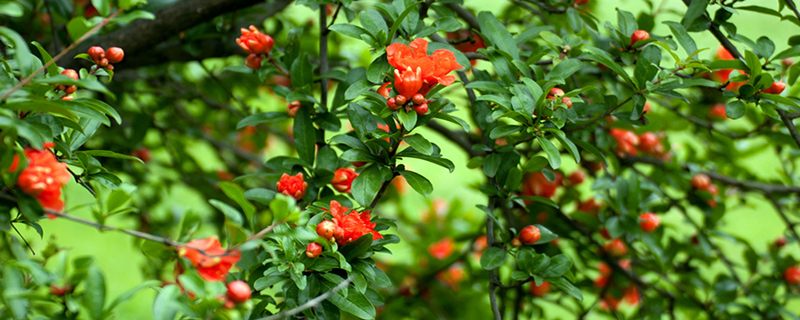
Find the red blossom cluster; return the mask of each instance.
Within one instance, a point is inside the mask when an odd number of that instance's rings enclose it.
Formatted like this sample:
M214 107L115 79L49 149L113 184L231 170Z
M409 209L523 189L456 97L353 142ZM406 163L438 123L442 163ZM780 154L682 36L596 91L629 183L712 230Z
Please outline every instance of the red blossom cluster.
M716 185L712 184L709 176L701 173L702 174L697 174L692 177L690 182L693 189L702 192L707 192L712 196L705 202L712 208L716 207L717 201L713 198L717 196L719 191Z
M297 175L291 176L285 173L284 173L276 184L278 192L292 197L298 200L302 199L305 194L308 183L304 182L303 173L298 173Z
M407 45L396 43L389 45L386 49L388 62L395 68L394 72L395 78L393 86L398 95L391 97L388 88L389 83L384 84L378 91L387 99L387 105L392 110L397 110L405 106L406 113L412 110L421 115L427 114L429 101L424 96L438 84L448 86L455 81L455 76L448 74L454 70L464 68L455 59L453 52L443 49L438 49L431 55L427 54L428 41L419 37Z
M229 251L221 247L221 245L216 235L205 239L193 240L184 245L177 248L178 256L187 258L191 264L202 278L207 281L220 281L224 280L232 266L240 260L241 252L236 250Z
M248 29L241 28L241 36L236 39L236 43L245 51L249 54L245 61L246 66L252 69L260 69L263 56L268 56L274 44L274 41L272 37L259 31L255 26L251 25Z
M646 132L640 135L637 135L632 131L616 128L610 129L610 134L617 142L616 152L620 157L624 157L626 155L635 155L639 152L650 155L662 158L669 158L669 154L666 152L660 137L652 132Z
M64 207L64 202L60 199L62 186L69 182L71 176L67 169L67 165L58 161L54 154L48 150L39 150L31 148L24 148L24 155L27 160L27 165L19 174L17 181L17 186L25 193L35 197L44 209L60 212ZM18 170L20 160L19 155L15 155L12 163L8 170L10 172L14 172ZM44 148L52 148L56 145L52 142L44 143ZM56 218L51 214L47 214L52 219Z
M533 172L525 175L523 181L521 195L524 196L537 196L547 198L552 198L555 194L558 187L562 185L563 177L560 172L555 172L555 177L554 181L549 181L542 172Z
M456 49L464 53L473 52L477 52L478 49L486 48L485 42L480 35L475 32L468 30L463 29L453 32L446 33L447 39L458 43L452 44ZM470 62L473 66L476 64L477 60L470 60Z
M611 290L605 288L615 284L609 281L612 277L613 273L612 269L605 263L602 262L598 264L598 270L600 274L594 281L594 286L607 292L599 304L600 308L607 310L617 310L621 301L623 300L632 305L639 303L639 293L637 288L634 284L621 289L621 297L613 294ZM630 260L624 259L618 261L619 265L625 270L630 270L631 264Z
M447 237L433 244L428 247L428 251L435 259L440 260L444 260L452 254L454 250L454 242L452 238Z
M355 170L351 168L339 168L334 173L334 177L331 182L332 187L336 190L343 193L350 193L353 181L359 174L355 172Z
M564 97L565 93L562 89L556 87L552 88L551 88L547 96L546 95L546 99L551 100L556 100L561 97L561 103L562 103L568 107L566 108L570 108L572 107L572 103L570 98L565 96Z
M354 210L350 213L346 213L352 209L344 207L336 200L330 201L330 212L333 217L332 221L330 220L324 220L317 225L316 230L318 235L330 240L334 240L341 246L356 240L366 234L372 234L373 241L384 237L373 228L377 225L371 222L371 216L370 211L359 212Z

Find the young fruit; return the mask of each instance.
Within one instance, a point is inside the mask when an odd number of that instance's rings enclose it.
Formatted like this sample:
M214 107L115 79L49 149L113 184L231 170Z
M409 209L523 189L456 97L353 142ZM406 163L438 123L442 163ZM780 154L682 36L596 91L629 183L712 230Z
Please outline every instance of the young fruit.
M415 105L415 106L411 108L419 115L425 115L428 111L429 109L427 104L425 103L424 103L420 105Z
M314 258L320 255L322 251L322 246L315 242L312 242L308 244L306 251L306 255L310 258Z
M763 90L764 93L771 94L778 94L782 93L785 89L786 88L786 84L781 80L782 81L775 82L768 88Z
M787 243L786 238L782 236L780 237L779 237L774 241L774 245L776 248L780 248L784 247Z
M78 80L79 79L79 75L78 74L75 70L71 69L66 69L60 73L62 74L60 75L64 75L74 80Z
M522 243L519 239L520 238L513 238L510 242L513 247L519 247L523 244Z
M301 106L301 104L298 100L294 100L289 104L287 106L287 113L291 118L295 118L296 115L298 111Z
M417 93L412 98L412 102L417 105L421 105L426 103L427 101L427 100L424 96L424 95Z
M530 290L531 294L532 295L536 297L542 297L550 291L550 283L544 280L540 286L536 286L534 282L531 282Z
M800 284L800 267L796 266L791 266L785 270L783 276L788 285L793 286Z
M633 46L636 42L649 39L650 37L649 33L647 31L641 30L635 30L631 36L631 39L630 46Z
M605 251L607 251L611 256L616 257L620 257L626 254L627 254L627 249L625 245L621 240L617 238L605 244L604 247Z
M569 179L571 186L576 186L580 184L584 181L586 176L584 175L586 174L581 171L573 171L568 177L568 181Z
M124 57L124 50L118 47L110 47L106 52L105 56L111 64L112 63L117 63L122 61Z
M639 216L639 224L642 230L647 233L654 231L660 224L660 218L656 215L647 211Z
M700 190L704 190L708 189L711 183L710 177L708 175L704 174L700 173L702 174L697 174L692 177L691 180L691 186L696 189Z
M537 242L541 238L541 233L538 227L531 225L525 227L520 231L519 236L520 241L525 244L533 244Z
M250 299L251 295L251 290L249 286L246 282L239 280L231 282L227 284L227 299L236 303L242 303Z

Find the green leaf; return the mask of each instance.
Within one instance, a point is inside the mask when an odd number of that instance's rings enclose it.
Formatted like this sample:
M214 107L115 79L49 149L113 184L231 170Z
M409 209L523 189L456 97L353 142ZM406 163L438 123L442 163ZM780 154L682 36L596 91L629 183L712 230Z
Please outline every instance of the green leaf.
M604 65L610 69L621 77L630 85L636 87L633 81L627 73L616 63L611 55L605 51L598 48L593 47L589 47L584 49L585 54L584 57L589 59L600 63Z
M315 156L316 144L316 130L311 119L311 114L307 111L308 106L302 105L295 116L293 130L296 149L299 156L306 164L313 166Z
M508 93L508 89L502 86L494 81L473 81L466 85L465 88L472 89L476 89L484 92L501 93Z
M485 11L481 11L478 15L478 19L481 29L482 34L486 36L491 44L504 52L509 54L513 59L519 59L519 51L516 45L516 42L507 29L491 12Z
M423 3L425 1L416 1L418 2L413 2L409 4L393 23L393 24L390 31L389 31L388 35L395 35L397 31L400 27L401 26L403 21L412 11L417 10L419 4Z
M3 292L2 293L3 301L5 305L11 312L11 316L17 319L27 319L28 308L30 303L27 299L20 297L14 297L10 295L13 293L19 293L23 292L25 284L25 278L23 274L20 270L9 265L5 265L3 268L3 278L1 279Z
M302 87L306 85L312 84L313 78L313 68L309 60L307 54L303 53L298 56L294 61L291 66L290 73L290 77L292 82L292 86L297 88Z
M354 83L349 87L347 89L344 94L345 100L352 100L358 97L369 89L371 85L367 80L361 80Z
M356 317L363 319L374 319L376 315L375 308L366 296L357 290L347 290L346 295L343 291L345 290L340 290L330 297L328 300L342 311L349 313ZM332 289L339 283L332 283L330 280L326 279L328 281L322 281L321 284L325 289L327 291Z
M489 247L482 255L480 261L482 268L488 270L492 270L501 266L505 262L506 258L506 250L496 247Z
M740 100L733 100L727 104L726 109L726 114L728 118L735 119L741 118L745 114L746 108L745 103Z
M417 151L425 155L429 155L433 154L434 150L433 145L426 139L422 135L418 134L406 136L402 139Z
M93 265L88 268L86 279L84 281L84 288L83 299L84 305L89 312L90 319L103 319L103 315L106 293L105 279L99 267Z
M552 278L559 277L566 273L572 266L572 262L566 255L560 254L551 258L548 267L543 271L541 276L545 278Z
M691 1L687 10L687 11L682 20L682 24L685 29L690 29L689 27L693 24L696 19L704 15L708 2L707 0L697 0L695 1Z
M670 29L673 34L689 56L691 59L691 55L698 49L694 40L694 39L689 36L684 26L676 22L670 21L662 22L667 25Z
M566 79L576 72L582 68L582 62L577 59L568 59L563 61L558 64L546 75L545 80L553 80L558 81Z
M559 288L571 296L579 300L579 301L583 301L583 297L581 291L571 283L564 277L560 277L560 278L548 280L550 283Z
M215 199L209 200L209 204L221 211L229 221L237 226L243 226L243 220L241 212L229 205L225 203Z
M148 280L144 282L129 290L124 292L115 298L109 305L106 310L106 313L110 313L116 306L131 299L135 294L144 289L161 287L162 281L156 280Z
M12 43L8 44L14 47L14 57L23 77L26 77L32 74L35 70L34 57L30 51L25 40L15 31L6 27L0 26L0 35L4 36L10 39Z
M106 150L87 150L85 151L77 151L76 153L84 154L95 157L102 157L113 158L138 161L143 164L145 163L140 159L132 156L116 153L112 151Z
M248 219L252 218L254 214L256 209L254 205L247 200L241 187L236 184L231 182L224 181L219 183L219 185L222 190L228 197L236 202L244 211Z
M366 169L354 179L351 188L351 192L356 201L360 204L365 207L369 206L379 191L384 181L383 179L383 175L379 169L378 165L374 164Z
M30 42L36 47L42 57L42 62L45 64L51 61L53 59L52 58L48 52L37 42L35 41ZM58 67L55 63L52 64L50 64L47 68L47 74L50 78L59 74Z
M265 112L251 115L241 120L237 125L237 130L249 126L253 126L258 125L262 123L282 120L290 118L286 112Z
M418 117L416 112L412 111L407 113L401 109L396 113L398 120L402 123L405 130L409 132L413 130L417 123Z
M93 26L84 16L78 16L71 19L67 24L67 31L71 39L79 39L85 34L90 31Z
M86 89L103 93L112 97L115 97L115 95L99 81L87 78L84 78L77 80L70 78L64 75L60 75L60 74L53 77L43 78L37 78L32 81L33 83L54 84L75 85L79 88L84 88ZM72 102L82 101L86 101L91 99L79 99ZM98 99L93 101L99 101Z
M564 132L557 129L547 128L543 130L548 132L552 132L570 154L575 159L576 163L580 163L580 152L572 141L568 139Z
M416 191L425 197L428 198L433 190L433 186L429 180L423 176L417 173L410 171L402 170L400 172L402 176L406 178L406 180L411 187Z
M547 243L559 237L554 233L545 227L539 224L535 224L535 226L539 229L540 233L540 239L534 244L540 244Z
M335 24L329 27L328 29L341 34L358 40L362 40L361 36L367 34L367 31L360 27L356 25L347 23L349 24Z
M377 10L373 9L369 9L360 12L358 16L359 21L364 29L376 38L380 43L384 39L379 39L379 35L382 30L384 35L388 34L389 29L385 21L381 15Z
M750 78L752 79L756 77L762 73L760 59L754 52L747 50L745 52L745 61L749 69L750 73Z
M158 290L160 291L157 295L153 303L152 310L154 320L173 320L181 308L181 304L177 300L181 294L180 288L176 285L168 285Z
M593 145L582 140L578 139L570 139L573 143L579 146L583 149L588 151L594 155L605 164L608 165L608 162L604 154L598 149Z
M551 168L556 169L560 168L561 162L561 157L560 153L553 143L547 139L537 135L537 139L547 155Z
M520 131L523 128L519 126L509 125L501 125L492 129L489 134L490 139L496 139L510 135Z

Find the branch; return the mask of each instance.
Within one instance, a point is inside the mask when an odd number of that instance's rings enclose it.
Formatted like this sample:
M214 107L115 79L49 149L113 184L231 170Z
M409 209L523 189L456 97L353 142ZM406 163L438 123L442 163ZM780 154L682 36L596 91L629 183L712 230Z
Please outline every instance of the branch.
M468 10L462 6L457 3L447 3L446 6L452 10L458 15L473 29L480 30L480 25L478 19Z
M161 243L171 247L178 247L185 246L185 244L179 242L168 238L162 237L139 231L124 229L103 225L80 218L64 213L53 211L54 210L45 209L44 211L49 214L86 225L94 227L100 230L107 230L120 232L139 238Z
M792 137L798 146L800 148L800 134L797 128L794 124L790 116L786 111L776 108L775 110L777 111L782 121L787 127Z
M42 72L48 67L53 64L88 38L97 32L111 20L119 14L122 10L118 10L102 20L99 24L91 29L77 40L59 53L49 61L29 75L23 79L8 91L1 96L0 97L0 101L5 101L14 92L18 90L30 82L35 77Z
M788 228L791 232L797 243L800 244L800 236L796 230L796 223L791 222L781 206L772 194L767 194L767 197L773 205L778 213L786 224Z
M288 318L303 311L316 306L320 304L334 294L348 286L352 280L352 275L328 291L316 297L297 307L268 317L259 318L256 320L275 320Z
M458 131L450 130L440 123L434 120L432 120L428 123L427 127L432 130L437 132L446 138L450 140L467 152L470 157L480 156L482 153L478 151L472 149L473 142L471 141L469 133L462 131Z
M735 186L747 190L753 190L762 192L766 194L779 193L791 193L800 194L800 187L796 186L788 186L751 181L737 179L712 171L705 171L701 172L707 175L713 180L718 181L731 186ZM624 164L643 163L650 164L659 167L664 167L666 163L665 161L660 159L651 157L630 156L626 156L620 159L620 162ZM690 170L689 165L683 164L679 166L685 171L689 172Z
M263 0L182 0L161 9L155 13L155 19L149 20L139 19L116 31L99 37L87 44L78 47L78 52L85 52L92 45L100 46L105 48L115 46L123 48L127 56L131 57L141 55L177 34L194 26L208 21L215 17L234 11L256 5L263 2ZM264 6L267 12L275 13L283 10L292 0L276 0ZM79 68L82 63L78 60L70 60L63 65L67 68ZM126 64L124 60L114 67L126 68Z

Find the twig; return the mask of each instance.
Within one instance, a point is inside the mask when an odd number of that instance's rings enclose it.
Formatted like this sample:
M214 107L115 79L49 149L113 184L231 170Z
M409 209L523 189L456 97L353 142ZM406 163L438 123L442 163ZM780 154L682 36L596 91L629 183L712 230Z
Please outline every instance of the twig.
M791 232L796 241L800 246L800 236L796 230L796 223L791 222L781 206L771 193L767 193L767 197L773 205L780 216L787 226L787 227Z
M499 282L496 271L496 269L490 270L489 293L490 301L492 310L495 320L501 320L502 316L498 308L496 294L496 287ZM487 248L491 248L494 244L494 222L490 214L487 214L486 220L487 236ZM495 205L494 197L490 197L488 205L488 210L493 212ZM494 178L489 178L488 184L494 184Z
M452 10L458 15L473 29L480 30L480 25L478 19L468 10L462 6L457 3L447 3L446 6Z
M789 193L800 194L800 187L796 186L787 186L751 181L737 179L712 171L702 171L713 180L721 182L728 185L735 186L747 190L757 190L767 194L774 193ZM666 161L656 158L650 157L630 156L631 155L620 158L620 162L625 163L645 163L660 167L664 167ZM684 164L680 167L685 171L690 171L689 166Z
M23 235L21 234L13 223L10 223L11 226L19 236L25 244L29 249L34 256L35 254L35 252L31 246L27 241Z
M85 40L96 33L112 19L118 15L122 10L118 10L102 20L99 24L91 29L76 41L60 52L48 62L28 76L24 78L7 92L0 97L0 101L4 101L13 93L29 83L35 77L48 67L53 64Z
M794 124L792 119L791 119L786 111L776 108L775 110L777 111L782 121L787 127L791 135L798 147L800 147L800 134L797 128Z
M59 217L103 230L117 231L139 238L156 242L162 243L168 246L177 247L185 246L185 244L179 242L168 238L154 235L147 233L134 230L123 229L100 224L79 218L68 214L46 209L45 212Z
M339 291L343 289L349 285L352 280L352 275L346 279L333 288L326 292L318 296L295 308L273 315L266 317L256 319L259 320L275 320L287 318L299 313L303 311L316 306L320 304Z

